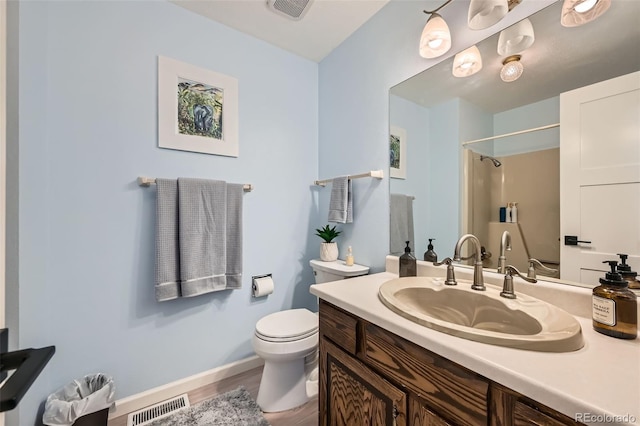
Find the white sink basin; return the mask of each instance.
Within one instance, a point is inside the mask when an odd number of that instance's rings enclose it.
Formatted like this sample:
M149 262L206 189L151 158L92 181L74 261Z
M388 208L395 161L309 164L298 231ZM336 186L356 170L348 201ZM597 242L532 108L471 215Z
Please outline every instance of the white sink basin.
M578 350L584 346L581 327L575 318L565 311L550 304L523 294L517 294L517 299L506 299L499 296L500 290L488 285L486 291L471 290L471 281L458 280L458 286L445 286L443 278L425 277L407 277L390 280L382 284L379 290L379 296L384 305L396 313L418 324L449 334L463 338L490 344L530 350L552 352L566 352Z

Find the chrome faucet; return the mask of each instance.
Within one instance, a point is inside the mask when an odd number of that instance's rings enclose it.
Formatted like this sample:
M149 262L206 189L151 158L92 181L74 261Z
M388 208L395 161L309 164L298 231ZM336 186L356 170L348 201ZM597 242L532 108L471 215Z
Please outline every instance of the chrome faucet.
M504 231L501 238L500 251L498 262L498 267L497 272L502 274L506 273L506 263L505 250L511 251L512 247L511 246L511 237L509 231Z
M535 272L536 267L543 270L543 271L554 274L557 274L560 270L556 269L549 268L544 265L538 260L534 258L531 258L528 260L529 264L527 276L527 277L532 278L536 278L536 270Z
M535 283L538 281L534 278L526 277L521 274L515 267L511 265L507 265L505 268L506 272L504 279L503 285L503 289L500 294L501 297L509 299L515 299L516 297L513 286L513 274L515 274L526 281L531 283Z
M481 245L479 239L475 236L471 234L464 234L456 243L453 261L461 261L460 251L462 246L465 241L469 240L473 243L475 252L474 275L472 289L482 291L486 290L483 280L483 271Z
M446 285L454 286L457 285L455 278L454 268L453 267L451 258L447 257L440 262L433 262L434 267L435 266L440 266L444 264L448 265L447 266L446 273L446 279L444 283Z

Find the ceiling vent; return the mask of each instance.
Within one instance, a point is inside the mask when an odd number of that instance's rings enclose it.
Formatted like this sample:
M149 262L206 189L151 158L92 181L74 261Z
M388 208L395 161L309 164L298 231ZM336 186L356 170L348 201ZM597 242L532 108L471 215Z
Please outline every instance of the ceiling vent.
M278 14L293 20L300 20L306 13L310 7L313 0L267 0L267 5L269 9Z

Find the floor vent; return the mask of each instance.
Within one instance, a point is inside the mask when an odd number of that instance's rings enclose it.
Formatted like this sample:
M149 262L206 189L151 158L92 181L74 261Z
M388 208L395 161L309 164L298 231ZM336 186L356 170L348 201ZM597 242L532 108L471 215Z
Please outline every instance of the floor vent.
M166 417L176 412L184 409L190 406L189 400L187 394L183 394L176 397L131 413L128 416L127 426L141 426L146 425L158 419Z

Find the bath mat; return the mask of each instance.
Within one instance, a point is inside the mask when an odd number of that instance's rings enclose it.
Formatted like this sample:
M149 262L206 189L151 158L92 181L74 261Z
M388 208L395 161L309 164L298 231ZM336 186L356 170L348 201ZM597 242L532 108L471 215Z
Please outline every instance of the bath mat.
M188 408L163 419L159 419L149 424L149 426L269 426L268 421L264 417L259 407L245 388L242 386L234 390L213 398L194 405Z

